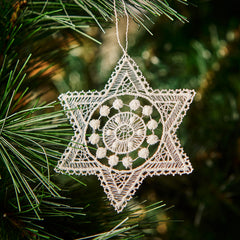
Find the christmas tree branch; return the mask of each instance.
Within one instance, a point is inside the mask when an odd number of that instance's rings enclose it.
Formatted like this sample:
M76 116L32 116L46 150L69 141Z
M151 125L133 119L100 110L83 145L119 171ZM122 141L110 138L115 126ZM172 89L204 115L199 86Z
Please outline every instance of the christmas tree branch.
M25 9L23 21L32 22L37 26L41 26L42 30L62 29L67 28L72 30L99 43L99 42L87 33L85 31L86 29L95 24L104 32L104 26L108 25L114 21L115 21L113 1L104 0L92 1L83 0L85 1L76 0L68 1L64 0L48 1L36 1L32 0ZM187 19L171 7L167 1L160 0L148 1L133 0L125 2L128 14L135 22L150 32L149 28L146 26L146 22L151 21L152 16L153 17L165 16L171 20L177 19L182 22L186 22ZM116 8L119 16L124 16L124 13L122 1L117 1ZM188 1L178 1L186 4Z

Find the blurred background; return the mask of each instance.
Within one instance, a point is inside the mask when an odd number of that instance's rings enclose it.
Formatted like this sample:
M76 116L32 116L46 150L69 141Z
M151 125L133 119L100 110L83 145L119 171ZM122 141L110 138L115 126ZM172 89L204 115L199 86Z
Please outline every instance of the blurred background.
M133 219L129 224L140 224L144 217L146 221L140 231L146 236L139 236L134 239L173 240L207 240L236 239L238 235L238 229L240 214L240 104L240 17L238 0L191 0L187 6L179 1L169 1L172 7L188 19L188 23L183 23L177 20L171 21L165 16L152 18L154 23L145 22L152 35L131 18L129 29L129 54L137 63L152 88L165 89L194 89L197 93L191 106L178 130L177 134L184 149L189 157L194 169L193 174L181 176L165 176L146 178L127 208L122 215L117 215L109 204L96 176L84 176L76 177L78 181L83 182L86 186L67 176L54 174L54 180L62 189L70 205L83 208L82 213L87 215L76 216L74 220L68 217L58 218L46 218L41 225L52 234L57 234L64 239L74 239L109 230L114 223L123 216L128 214L129 209L140 209L142 216ZM69 91L94 89L102 90L122 53L117 43L113 23L104 24L105 34L93 23L85 32L102 43L101 45L90 39L69 30L61 29L54 32L46 37L42 37L36 41L25 39L24 45L16 47L20 57L24 57L27 53L32 52L34 57L28 70L28 76L24 84L31 86L32 94L40 97L40 102L50 102L56 100L59 94ZM160 201L167 206L154 214L147 216L147 210L143 207ZM122 18L120 25L120 35L123 42L126 23ZM124 235L119 234L112 239L131 239L130 234ZM152 223L149 227L146 222Z
M148 26L153 34L153 37L144 29L138 27L132 20L130 25L129 42L129 53L134 59L153 88L166 89L188 88L196 90L197 94L191 106L178 131L178 135L185 150L195 170L190 176L166 176L146 178L136 195L137 201L146 200L152 203L161 200L169 206L175 205L172 209L165 212L164 217L180 221L159 225L156 230L160 235L159 239L235 239L237 234L240 214L240 177L239 173L240 155L240 132L239 128L240 88L240 19L238 2L233 0L227 1L201 0L203 1L191 1L188 6L176 4L177 10L188 18L189 22L184 24L178 21L171 22L165 17L155 18L155 23ZM102 42L101 46L85 40L82 44L76 46L65 59L68 63L60 77L53 82L60 92L93 89L102 89L122 52L115 40L115 27L106 30L106 34L97 33ZM123 42L125 27L124 21L120 29ZM100 184L96 181L96 185Z

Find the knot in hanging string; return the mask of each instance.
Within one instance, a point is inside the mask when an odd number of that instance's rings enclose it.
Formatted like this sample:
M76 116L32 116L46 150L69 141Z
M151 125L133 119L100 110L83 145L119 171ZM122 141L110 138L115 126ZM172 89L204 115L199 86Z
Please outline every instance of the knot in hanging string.
M123 52L125 54L127 53L128 43L128 38L129 22L129 18L124 0L122 0L122 1L124 12L126 16L127 21L126 25L125 40L125 49L123 46L120 41L119 32L118 19L116 5L116 0L112 1L114 2L114 10L116 26L116 33L117 41Z

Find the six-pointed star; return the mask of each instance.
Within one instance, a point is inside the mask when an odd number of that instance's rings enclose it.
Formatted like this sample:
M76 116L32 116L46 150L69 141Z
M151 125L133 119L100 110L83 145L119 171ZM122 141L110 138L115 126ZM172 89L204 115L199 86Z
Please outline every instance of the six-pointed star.
M195 94L194 90L153 90L148 84L135 62L125 53L118 63L108 82L102 91L74 92L68 92L59 96L59 99L65 110L68 118L73 126L74 134L69 144L55 170L58 172L81 175L92 174L97 175L111 203L119 213L125 206L142 182L146 176L161 175L189 174L193 170L188 158L181 147L176 135L176 131L191 103ZM86 139L86 132L90 121L94 113L106 100L123 95L128 95L137 96L147 99L157 110L160 114L160 121L162 125L162 136L159 136L160 140L159 145L156 152L152 155L141 165L135 168L122 170L116 169L101 163L92 153L88 148L88 143Z

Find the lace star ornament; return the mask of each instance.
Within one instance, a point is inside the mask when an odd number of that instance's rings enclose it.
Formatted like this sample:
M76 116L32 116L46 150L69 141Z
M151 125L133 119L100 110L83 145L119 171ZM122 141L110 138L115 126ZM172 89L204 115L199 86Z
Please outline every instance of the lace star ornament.
M59 96L59 99L74 130L74 134L67 148L59 161L55 170L62 173L82 175L95 174L100 181L108 198L117 212L121 212L142 182L147 176L162 175L189 174L193 171L190 161L184 152L176 135L176 131L186 113L195 95L195 91L186 89L182 90L154 90L150 87L139 68L132 58L128 54L124 54L119 61L105 87L102 91L94 91L68 92Z

